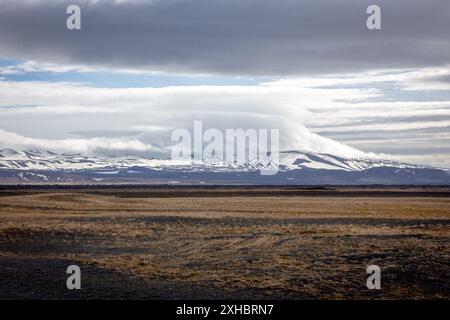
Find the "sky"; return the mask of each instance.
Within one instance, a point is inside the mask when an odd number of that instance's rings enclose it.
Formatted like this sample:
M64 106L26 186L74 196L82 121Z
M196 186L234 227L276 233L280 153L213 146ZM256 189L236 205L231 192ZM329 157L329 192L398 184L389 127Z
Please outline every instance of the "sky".
M328 153L350 157L373 156L450 168L450 21L450 4L448 0L410 1L318 0L141 0L124 1L90 0L79 1L45 0L0 0L0 147L19 149L33 148L92 154L136 154L147 156L167 157L171 143L170 134L175 128L191 128L194 121L202 120L206 128L279 128L281 149ZM68 30L66 9L71 3L81 7L81 30ZM381 7L381 30L367 30L367 8L372 3Z

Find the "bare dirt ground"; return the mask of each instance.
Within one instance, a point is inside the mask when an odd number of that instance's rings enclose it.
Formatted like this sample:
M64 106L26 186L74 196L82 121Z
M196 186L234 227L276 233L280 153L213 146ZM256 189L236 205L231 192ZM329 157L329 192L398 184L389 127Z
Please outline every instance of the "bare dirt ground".
M222 298L285 299L450 299L450 191L444 188L418 189L362 189L230 188L211 189L117 188L49 188L39 189L0 189L0 299L218 299ZM82 290L66 289L66 267L72 264L80 265L82 272ZM376 263L381 269L382 290L368 290L366 286L366 266Z

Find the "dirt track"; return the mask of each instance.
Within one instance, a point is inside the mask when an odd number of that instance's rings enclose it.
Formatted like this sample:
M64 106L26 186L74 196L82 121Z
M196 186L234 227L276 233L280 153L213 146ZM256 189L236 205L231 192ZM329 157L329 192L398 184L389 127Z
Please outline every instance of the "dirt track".
M417 299L450 298L450 197L433 190L383 190L384 194L371 196L371 189L359 194L344 195L316 194L282 194L287 190L253 191L249 194L234 188L189 197L171 190L106 189L96 190L12 190L2 189L0 199L0 299L19 298L58 299L64 298L186 298L258 298L297 299L412 298ZM72 263L82 268L82 291L67 291L65 268ZM369 291L366 287L366 267L371 264L379 265L382 271L382 291Z

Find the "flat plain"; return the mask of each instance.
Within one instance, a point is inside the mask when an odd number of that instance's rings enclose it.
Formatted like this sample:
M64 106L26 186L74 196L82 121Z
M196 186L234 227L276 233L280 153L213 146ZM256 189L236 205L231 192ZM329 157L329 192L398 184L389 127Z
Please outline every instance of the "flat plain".
M0 299L306 299L450 299L450 189L442 187L405 188L287 187L127 187L123 186L81 187L5 187L0 187ZM66 289L66 267L73 264L80 266L82 273L82 290ZM369 290L366 286L366 267L373 264L381 268L381 290Z

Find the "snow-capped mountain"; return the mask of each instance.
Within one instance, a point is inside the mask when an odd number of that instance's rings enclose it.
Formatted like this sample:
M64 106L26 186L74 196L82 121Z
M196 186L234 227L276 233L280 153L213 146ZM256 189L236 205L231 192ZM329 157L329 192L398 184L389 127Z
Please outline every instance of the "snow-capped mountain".
M57 183L183 183L194 184L198 183L269 184L432 184L450 184L449 170L370 158L345 158L329 154L311 153L296 151L286 151L281 153L278 174L271 176L261 176L259 170L264 166L260 163L230 164L221 164L206 160L201 164L165 159L154 159L131 156L125 157L98 157L64 153L60 154L49 151L35 150L18 151L11 149L1 149L0 154L0 183L34 183L38 182Z

